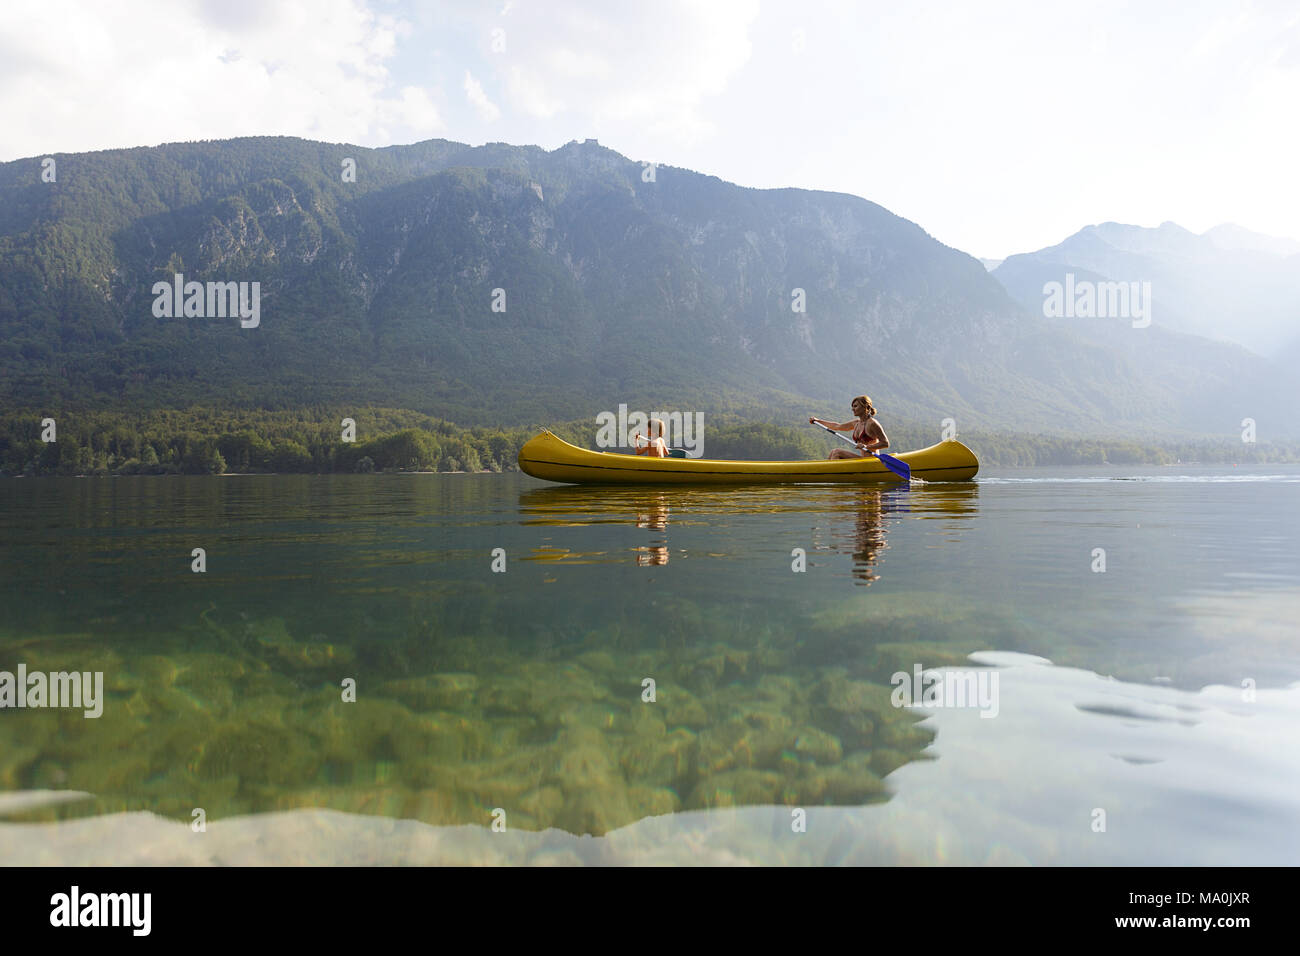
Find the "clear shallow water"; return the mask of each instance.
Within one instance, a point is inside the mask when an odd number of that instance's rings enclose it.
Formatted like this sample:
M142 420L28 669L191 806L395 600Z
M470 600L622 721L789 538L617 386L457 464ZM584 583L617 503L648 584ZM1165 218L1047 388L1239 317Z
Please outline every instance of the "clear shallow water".
M61 710L0 712L0 860L97 862L157 853L170 860L471 860L906 862L1294 862L1300 843L1300 767L1289 743L1300 729L1298 468L998 471L973 484L874 489L815 486L733 489L565 489L518 476L376 476L4 481L0 491L0 670L103 670L108 688L104 717L90 721ZM917 666L998 669L997 718L970 708L897 709L890 702L890 676ZM214 839L197 846L186 823L200 806ZM808 832L791 833L791 807L808 809ZM207 549L207 573L190 572L193 547ZM340 680L357 680L357 703L340 701ZM505 810L507 833L488 831L495 809ZM656 680L657 701L641 701L644 678ZM493 548L504 549L506 573L492 573ZM805 550L807 571L792 572L795 548Z

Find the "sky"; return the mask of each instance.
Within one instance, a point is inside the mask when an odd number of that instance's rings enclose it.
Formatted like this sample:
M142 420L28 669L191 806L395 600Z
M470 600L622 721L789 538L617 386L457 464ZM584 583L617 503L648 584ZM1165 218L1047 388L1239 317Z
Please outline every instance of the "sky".
M1226 221L1266 234L1300 238L1300 4L1293 0L878 2L719 0L448 0L3 0L0 9L0 162L57 153L251 135L287 135L367 146L402 144L438 137L465 143L504 142L553 148L589 137L634 159L692 169L747 186L823 189L863 196L918 224L938 240L977 256L997 258L1054 244L1088 224L1113 221L1155 226L1170 219L1198 233Z

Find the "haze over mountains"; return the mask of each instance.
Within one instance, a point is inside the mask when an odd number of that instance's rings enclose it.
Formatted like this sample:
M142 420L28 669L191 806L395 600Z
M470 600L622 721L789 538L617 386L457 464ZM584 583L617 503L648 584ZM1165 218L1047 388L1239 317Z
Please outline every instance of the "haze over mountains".
M1166 329L1236 343L1269 358L1300 344L1300 242L1259 235L1227 223L1198 236L1170 221L1154 229L1110 222L1086 227L1055 246L1006 258L992 273L1028 308L1042 310L1045 283L1064 280L1065 273L1097 281L1150 282L1153 301L1153 324Z
M651 168L588 140L552 151L494 143L476 148L441 140L375 150L286 138L252 138L56 156L57 180L43 183L40 157L0 165L0 398L19 408L296 405L354 402L412 408L466 424L575 419L618 407L790 413L800 405L829 414L865 390L888 415L939 426L949 416L965 428L1145 435L1235 435L1243 415L1258 418L1263 436L1295 435L1287 420L1300 391L1276 362L1204 336L1228 323L1280 352L1287 344L1287 248L1256 248L1257 239L1228 230L1198 238L1170 226L1153 238L1127 227L1090 227L1052 251L1011 257L991 274L977 261L864 198L795 189L753 190L668 165ZM1143 266L1155 290L1154 326L1043 317L1041 277L1065 265L1098 277ZM194 281L261 283L260 324L246 329L235 318L155 317L153 286L179 273ZM1258 285L1222 287L1222 271ZM355 182L340 173L354 159Z

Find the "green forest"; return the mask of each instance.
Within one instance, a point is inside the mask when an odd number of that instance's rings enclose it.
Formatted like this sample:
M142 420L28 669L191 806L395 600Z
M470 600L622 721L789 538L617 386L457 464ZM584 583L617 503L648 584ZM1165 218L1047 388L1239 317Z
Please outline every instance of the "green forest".
M411 410L315 408L286 411L191 409L124 413L93 410L54 417L35 411L0 414L0 477L256 473L499 472L515 470L518 449L541 429L534 425L508 428L464 427ZM1017 435L961 434L985 466L1300 462L1300 445L1195 442L1145 443ZM765 460L824 458L834 440L804 425L760 425L731 415L705 422L704 454L710 458ZM892 452L921 448L940 440L936 430L906 425L889 427ZM575 444L595 448L596 423L591 419L548 426L553 433ZM353 441L344 441L344 419L354 421Z
M754 190L669 165L644 183L641 163L587 140L553 150L497 144L475 147L440 140L375 150L277 136L57 155L58 181L43 182L37 157L0 164L0 409L92 409L128 416L67 422L68 450L13 448L32 439L25 426L5 432L18 469L119 470L134 460L147 469L257 468L269 442L275 467L339 468L355 465L321 408L380 410L358 434L358 444L411 428L427 430L436 446L407 449L424 463L504 462L472 427L578 421L612 405L705 409L718 446L760 454L753 442L807 450L797 417L804 404L845 406L854 393L873 394L888 423L956 421L1002 434L1114 435L1144 442L1164 436L1232 440L1244 415L1270 424L1269 436L1295 440L1296 380L1264 359L1210 342L1152 332L1139 348L1129 336L1044 321L1017 303L980 263L865 198L796 189ZM155 283L258 283L259 325L246 329L234 318L154 314ZM985 459L1040 460L1060 453L1037 441L1009 438L980 450ZM299 410L288 417L242 417L243 446L226 430L227 413L167 410L193 408ZM762 420L756 439L728 433L724 412ZM1095 458L1147 453L1084 444L1079 453ZM406 409L471 427L460 429L382 409ZM356 180L342 177L343 161L356 161Z

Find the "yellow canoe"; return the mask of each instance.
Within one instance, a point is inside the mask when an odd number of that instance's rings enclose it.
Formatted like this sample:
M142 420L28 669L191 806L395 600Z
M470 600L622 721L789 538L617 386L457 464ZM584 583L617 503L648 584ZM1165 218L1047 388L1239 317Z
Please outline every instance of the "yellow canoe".
M518 456L519 469L530 476L552 481L570 483L673 484L807 483L828 482L902 482L876 458L799 461L745 461L675 458L653 458L618 452L591 451L570 444L545 430L522 446ZM979 468L977 456L961 443L951 439L929 447L895 456L908 464L913 476L928 481L963 481L973 479Z

